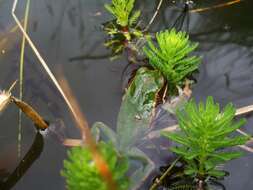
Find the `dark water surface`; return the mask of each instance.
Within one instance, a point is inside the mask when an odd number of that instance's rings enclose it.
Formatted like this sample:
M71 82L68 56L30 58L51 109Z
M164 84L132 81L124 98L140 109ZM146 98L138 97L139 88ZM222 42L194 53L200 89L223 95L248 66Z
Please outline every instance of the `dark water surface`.
M110 52L103 47L105 36L101 28L101 24L111 18L104 10L103 4L110 0L32 0L31 5L31 10L29 28L30 35L54 73L60 65L74 92L87 119L90 124L100 120L113 127L115 126L122 95L121 73L127 62L124 57L112 62L108 58ZM253 22L253 1L245 0L240 3L231 6L198 13L188 13L183 16L179 17L184 7L183 1L176 1L177 3L165 0L160 13L151 29L153 32L174 26L189 32L192 40L200 43L199 53L204 59L197 77L198 83L194 86L193 95L197 100L204 99L209 95L214 96L215 100L224 105L229 102L233 102L238 107L253 104ZM74 125L64 101L32 53L31 48L26 48L25 61L25 88L24 99L36 108L44 116L51 122L61 118L66 126L67 136L74 138L80 136ZM66 156L66 149L51 136L44 139L44 148L39 159L35 162L13 189L20 190L34 189L41 190L59 190L64 189L64 180L60 175L63 160ZM13 81L18 78L18 70L21 36L19 31L12 33L8 32L15 24L11 16L11 0L0 0L0 52L5 52L0 55L0 82L1 88L8 88ZM18 112L14 106L10 106L0 117L0 169L8 166L7 171L12 172L19 161L15 159L7 165L7 155L15 153L17 149L18 117ZM225 179L224 183L228 190L248 190L253 189L253 154L246 153L244 157L229 163L224 167L232 174ZM24 118L22 133L23 137L22 144L22 153L23 157L32 144L36 134L32 123ZM150 0L137 0L137 6L143 10L143 22L147 23L153 12L158 1ZM205 7L229 1L217 0L195 0L193 8ZM253 117L249 115L247 124L244 130L253 134ZM21 19L24 14L24 0L18 6L17 13ZM16 88L13 93L18 96ZM84 59L78 59L79 55Z

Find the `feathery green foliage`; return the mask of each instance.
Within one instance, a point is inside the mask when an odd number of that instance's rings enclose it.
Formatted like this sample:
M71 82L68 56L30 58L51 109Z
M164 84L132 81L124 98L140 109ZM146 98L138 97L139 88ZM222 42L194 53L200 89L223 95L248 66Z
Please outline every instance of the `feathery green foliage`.
M105 46L111 49L112 51L112 55L111 59L115 59L116 58L127 48L131 49L132 52L136 51L135 48L136 40L142 38L144 34L143 33L137 23L141 13L139 10L135 11L133 11L135 0L112 0L112 4L105 4L105 8L113 15L115 19L112 20L103 24L103 28L106 33L107 33L109 38L108 39L105 43Z
M243 119L237 122L233 121L235 114L235 109L232 104L228 104L224 109L223 112L220 112L219 104L214 102L213 97L208 97L205 105L201 101L198 106L192 99L186 106L183 112L177 112L177 118L179 123L180 131L176 133L164 132L163 135L173 141L174 141L182 146L172 147L171 151L182 157L186 164L185 174L201 179L205 179L209 176L218 178L222 177L226 174L217 167L230 160L240 157L243 153L236 151L226 151L225 148L245 144L249 137L245 136L241 136L231 137L231 133L242 126L246 121Z
M112 0L112 4L111 5L107 4L105 4L105 8L116 18L117 22L117 24L121 25L123 27L130 26L130 27L136 23L141 13L139 10L132 13L131 15L134 6L135 0Z
M83 189L88 190L107 190L107 185L102 178L99 173L92 159L92 156L88 148L84 147L77 147L71 149L68 153L68 160L64 160L64 170L60 173L66 178L67 188L70 190L79 190ZM112 144L108 143L100 142L99 145L99 149L103 157L108 164L109 168L113 175L113 178L116 182L118 186L118 190L127 190L129 185L129 180L125 177L128 170L128 160L125 158L119 158Z
M174 89L177 85L181 87L184 83L184 79L190 75L197 70L200 63L200 58L196 56L189 56L189 54L197 48L198 44L196 43L191 43L189 40L189 36L184 32L178 32L174 29L170 30L167 30L156 34L156 39L158 44L158 48L152 41L151 38L148 38L148 46L144 47L144 52L149 59L149 63L156 69L160 71L168 81L170 90Z

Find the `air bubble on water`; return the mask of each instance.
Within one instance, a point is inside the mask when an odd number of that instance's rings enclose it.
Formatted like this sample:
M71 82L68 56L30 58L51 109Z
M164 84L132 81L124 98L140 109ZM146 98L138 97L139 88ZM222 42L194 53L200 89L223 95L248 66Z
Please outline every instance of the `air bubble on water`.
M231 30L231 26L230 26L227 24L224 25L224 30L227 31Z

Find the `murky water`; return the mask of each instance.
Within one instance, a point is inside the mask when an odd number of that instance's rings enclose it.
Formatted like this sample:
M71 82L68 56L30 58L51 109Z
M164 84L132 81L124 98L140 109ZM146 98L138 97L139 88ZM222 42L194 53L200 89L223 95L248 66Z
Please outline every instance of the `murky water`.
M63 69L64 73L72 88L89 123L100 121L104 122L110 126L115 126L122 95L122 83L121 79L122 71L127 63L124 57L113 62L108 59L110 52L104 48L103 44L105 37L100 24L110 19L102 5L110 0L76 0L72 1L32 0L31 5L31 10L29 26L29 33L54 73L60 65ZM158 30L175 26L189 32L193 41L200 42L199 54L203 56L203 63L200 69L200 73L197 77L198 82L195 86L193 95L197 100L206 98L210 94L223 105L231 101L238 107L253 104L253 80L252 76L253 70L253 27L252 23L253 17L252 11L253 1L247 0L232 6L196 13L188 13L180 16L184 8L183 1L178 0L176 4L166 0L156 21L152 28L154 32ZM79 137L78 131L74 125L67 108L56 89L32 53L31 48L26 48L25 61L25 90L24 99L31 104L50 121L61 119L65 122L68 137ZM34 163L13 189L21 190L30 189L49 190L64 189L64 181L59 172L62 167L62 162L66 155L66 150L53 137L47 137L44 142L44 148L39 159ZM18 78L18 67L21 37L19 31L8 32L15 25L10 13L12 0L1 0L0 5L0 56L0 82L1 88L8 88L13 81ZM18 112L12 105L0 117L0 169L6 165L6 155L15 154L17 148ZM231 174L224 182L228 190L244 190L253 188L253 182L251 178L253 170L252 154L246 153L245 157L228 163L225 167ZM24 118L22 133L23 137L22 144L23 157L32 144L36 134L32 123ZM158 2L150 0L138 0L137 4L143 11L143 22L147 22ZM193 8L210 6L227 1L216 0L204 1L196 0ZM246 131L253 133L253 118L248 115L248 124L244 127ZM24 0L18 7L17 13L21 19L24 14ZM16 158L8 166L7 171L12 172L18 163ZM12 92L18 96L17 89Z

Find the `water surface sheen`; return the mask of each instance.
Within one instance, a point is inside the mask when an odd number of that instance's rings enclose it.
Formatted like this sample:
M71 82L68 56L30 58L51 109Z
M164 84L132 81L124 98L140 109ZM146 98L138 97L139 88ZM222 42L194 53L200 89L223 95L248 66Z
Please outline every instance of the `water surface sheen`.
M29 26L29 33L53 72L60 66L63 70L87 118L89 125L99 120L110 126L115 126L122 95L122 87L121 74L128 61L123 57L113 62L108 59L110 52L103 47L105 36L101 28L101 24L111 18L103 9L103 4L110 0L78 0L72 1L32 0L31 5L31 10ZM173 26L188 31L193 41L199 42L200 47L197 53L203 57L203 63L197 76L198 83L194 86L193 95L197 100L204 99L209 95L214 96L215 100L224 105L229 102L233 102L238 107L253 104L253 80L252 76L253 68L253 54L252 50L253 38L252 11L253 1L247 0L232 6L196 13L187 13L179 18L184 6L181 0L176 3L166 0L156 21L151 30L155 32L161 29L169 28ZM26 48L25 61L25 91L24 96L25 100L34 106L47 120L54 122L57 118L65 121L67 137L79 137L78 132L75 128L67 108L64 102L33 54L30 48ZM40 157L31 167L13 189L18 190L36 189L41 190L56 190L65 189L64 181L59 172L62 167L63 160L66 156L66 149L54 138L50 136L45 138L43 151ZM21 37L19 32L12 33L8 32L14 25L11 15L11 0L0 0L0 52L4 52L0 57L0 82L1 88L7 88L18 76L18 67ZM0 169L5 165L6 155L15 154L17 145L18 119L18 113L14 106L10 106L0 117ZM253 188L253 182L250 178L253 174L253 163L252 154L245 153L245 157L228 163L225 167L231 174L223 181L228 190L247 190ZM36 134L32 124L24 118L23 125L22 155L24 156L32 144ZM144 11L143 22L147 23L158 1L148 0L137 0L137 6ZM219 0L211 1L196 0L192 8L205 7L228 1ZM245 130L252 133L253 117L249 115ZM18 6L17 14L21 18L24 14L24 0ZM8 166L7 171L12 172L19 161L14 159ZM18 95L15 89L13 94Z

